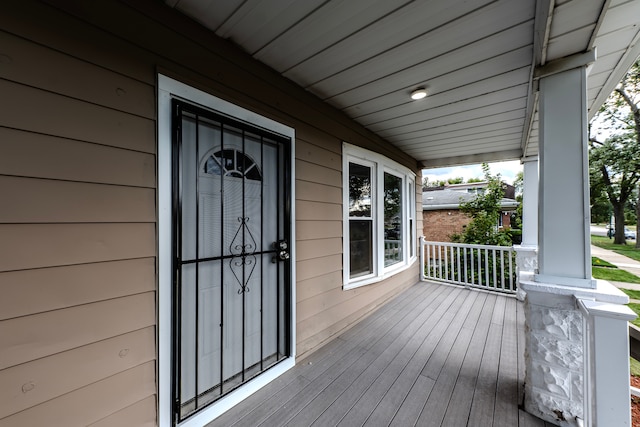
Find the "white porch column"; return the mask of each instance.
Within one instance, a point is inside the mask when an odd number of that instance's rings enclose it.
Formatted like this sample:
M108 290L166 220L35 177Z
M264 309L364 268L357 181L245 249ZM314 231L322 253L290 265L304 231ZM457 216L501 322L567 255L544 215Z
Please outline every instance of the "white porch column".
M595 282L591 278L589 211L589 188L587 136L588 124L586 102L586 67L579 67L540 79L540 141L539 156L540 160L539 199L538 274L535 281L589 288L595 288Z
M523 172L522 231L522 240L521 244L514 247L517 255L516 263L518 272L518 281L531 280L538 267L537 253L538 251L538 189L539 185L538 172L538 157L523 159ZM523 298L522 292L518 292L519 298Z
M630 411L629 399L622 399L606 410L608 414L616 412L624 415L614 418L598 417L594 408L613 403L605 396L628 393L629 383L619 362L628 359L628 340L625 321L607 322L599 319L607 317L607 310L614 310L618 319L634 316L628 308L620 305L628 301L627 296L607 282L592 280L589 226L589 185L587 150L586 65L595 59L595 54L591 52L558 61L551 67L537 70L540 92L538 109L540 118L538 230L538 270L533 279L520 281L526 295L525 315L527 324L526 349L525 409L532 414L561 426L626 426L623 420ZM603 357L618 364L609 368L610 381L595 382L595 355L603 362ZM578 300L609 303L598 306L597 320L589 310L580 311ZM600 333L604 324L611 329L610 339L605 343ZM604 345L608 346L608 355L602 351ZM613 345L612 340L619 342L619 346Z
M522 240L521 245L525 247L533 247L537 248L538 244L538 191L539 186L538 165L538 158L523 159L523 197Z

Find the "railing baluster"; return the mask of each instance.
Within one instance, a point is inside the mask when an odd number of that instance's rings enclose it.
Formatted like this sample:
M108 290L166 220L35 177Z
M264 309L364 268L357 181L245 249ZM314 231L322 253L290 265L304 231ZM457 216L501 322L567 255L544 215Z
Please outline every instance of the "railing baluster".
M464 247L463 254L464 260L463 265L464 263L464 283L467 284L468 284L468 272L467 253L467 247Z
M462 248L458 247L456 247L455 250L457 257L457 270L458 282L463 283L462 281L461 270L460 256L460 252Z
M508 253L509 259L509 290L511 291L515 290L514 287L513 265L513 248L511 247Z
M482 249L480 248L478 248L478 270L479 286L482 286Z
M505 251L501 250L499 251L500 257L500 288L504 290L505 288L504 279L505 275L504 268L504 252Z
M492 251L493 258L492 262L493 266L493 287L496 288L498 287L497 280L497 269L496 262L497 264L496 255L496 251L494 248Z
M438 278L441 279L442 279L442 254L441 245L439 244L437 245L438 249Z
M445 274L444 279L448 280L449 279L449 275L448 254L447 248L448 247L444 246L444 270Z
M474 259L475 253L473 248L471 248L470 251L471 269L470 267L471 277L471 284L474 285L475 283L475 266Z
M450 260L450 280L454 282L455 282L455 266L456 268L453 246L449 246Z

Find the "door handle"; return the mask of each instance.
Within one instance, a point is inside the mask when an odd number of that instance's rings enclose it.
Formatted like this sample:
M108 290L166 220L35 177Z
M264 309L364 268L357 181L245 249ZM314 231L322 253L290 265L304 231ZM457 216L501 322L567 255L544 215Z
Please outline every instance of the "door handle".
M271 244L276 251L276 256L272 257L272 262L275 263L278 261L285 261L290 258L290 254L288 250L288 242L285 240L280 240Z

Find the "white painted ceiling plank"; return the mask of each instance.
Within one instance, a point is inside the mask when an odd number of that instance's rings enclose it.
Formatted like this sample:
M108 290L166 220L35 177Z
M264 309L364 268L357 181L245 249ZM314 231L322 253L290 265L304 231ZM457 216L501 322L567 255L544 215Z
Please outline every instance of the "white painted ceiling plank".
M569 56L577 52L584 52L587 48L587 41L590 37L595 27L595 23L587 27L584 27L558 37L550 38L547 53L547 60L549 61Z
M449 73L440 76L429 80L427 87L431 97L457 88L471 86L478 82L486 80L500 74L531 65L532 45L521 48ZM411 101L407 91L399 91L385 96L372 99L344 109L346 113L354 117L362 116L391 108ZM341 98L342 102L332 101L332 104L339 105L349 102Z
M429 140L437 141L449 138L456 138L469 139L468 137L495 131L502 131L505 129L514 128L518 128L522 129L524 123L522 119L515 119L505 121L476 126L472 128L461 129L433 135L429 135ZM422 130L400 135L393 137L398 146L409 146L422 144L425 137L425 129Z
M481 152L486 151L486 148L493 147L503 150L514 148L513 144L521 138L521 132L515 132L513 133L490 137L482 138L476 138L471 142L467 140L460 144L455 144L455 146L449 143L434 143L430 141L426 141L423 151L435 155L445 154L454 155L465 154L472 150L479 150L476 152ZM457 151L452 150L452 147L456 147Z
M368 26L410 2L410 0L352 0L348 2L334 0L325 4L314 13L308 16L255 54L255 58L267 63L274 64L274 69L283 72Z
M415 38L458 18L461 14L465 14L492 1L486 0L464 3L455 8L451 7L450 0L435 0L431 2L415 2L391 15L371 25L303 62L288 71L284 75L292 80L305 82L304 87L317 82L345 69L352 67L386 51L392 50Z
M628 26L616 31L605 34L596 38L595 43L597 50L598 57L607 55L612 53L615 51L621 51L618 46L629 46L640 30L640 26L632 27L634 26Z
M488 143L475 146L464 146L447 149L432 151L427 148L423 150L407 150L407 153L419 159L434 159L446 157L468 155L491 153L496 151L519 150L520 148L520 139L516 139L509 142Z
M479 132L474 135L474 140L484 139L487 140L492 140L500 137L504 135L510 135L510 138L515 138L515 135L522 135L522 125L513 127L487 132ZM458 145L469 141L468 135L451 138L444 137L442 138L431 137L428 139L430 147L441 146L449 146L453 144ZM394 141L394 145L395 145L403 149L410 149L418 148L425 144L425 139L421 139L420 142L415 142L411 144L405 144Z
M377 55L370 55L370 59L346 69L342 68L331 70L335 74L312 85L308 89L315 93L321 93L325 97L337 94L358 86L387 76L399 70L441 55L508 28L532 19L534 15L525 9L511 6L501 3L496 3L479 11L461 18L391 50ZM520 44L524 46L531 37L531 31L522 30Z
M233 13L242 3L245 0L231 0L223 2L219 2L216 0L180 0L176 7L177 10L189 16L196 21L209 28L215 32Z
M417 86L424 86L433 91L432 79L443 77L468 67L473 67L489 59L525 46L531 46L528 39L522 36L522 32L532 32L533 21L529 21L506 31L478 41L435 58L400 71L370 83L357 87L328 99L332 102L348 107L371 99L372 94L376 97L394 93L401 97L404 102L408 93ZM526 60L531 61L530 57Z
M448 104L440 107L423 110L409 115L403 116L393 119L393 127L387 122L376 123L369 126L370 129L382 135L396 134L400 132L406 133L406 130L411 128L422 129L425 121L441 118L464 111L473 110L487 106L525 97L527 86L525 84L497 91L486 94L463 101Z
M552 39L586 27L592 27L597 22L605 0L575 0L554 8L551 26L550 38Z
M220 35L233 41L244 48L248 52L252 54L264 46L294 25L322 4L325 0L307 0L303 1L289 0L268 0L254 1L250 0L234 14L232 18L223 25L219 31Z
M476 119L494 116L506 113L515 109L523 109L526 105L526 99L520 98L514 100L470 110L462 111L446 116L430 120L425 120L406 126L395 128L398 131L406 131L418 129L435 129L442 126L453 125L460 123L464 124ZM384 132L385 136L393 138L395 134L388 132Z
M512 71L464 86L444 92L435 94L426 98L426 103L422 104L416 103L411 101L384 111L377 112L360 117L356 120L360 122L368 125L415 112L420 109L434 108L458 101L475 97L481 95L490 93L505 87L517 86L527 82L530 74L529 67L525 67Z
M597 60L593 65L589 74L589 77L602 73L610 73L613 68L617 65L620 59L624 53L624 50L617 50L606 55L600 55L600 51L598 49L597 56L598 56Z
M511 160L519 160L522 156L522 149L514 149L516 150L499 151L477 155L472 155L451 157L446 157L435 159L427 159L420 162L423 168L445 167L448 166L463 165L478 164L484 162L489 162Z
M626 27L637 25L638 17L640 14L640 1L631 1L620 5L616 7L610 7L606 14L602 24L599 30L599 35L603 35L620 30Z
M513 123L514 120L523 120L525 115L525 109L518 110L513 110L501 114L474 119L468 121L464 123L449 124L436 127L432 127L421 130L426 139L430 136L441 135L451 133L465 129L473 129L482 126L507 122ZM391 141L394 137L389 137Z

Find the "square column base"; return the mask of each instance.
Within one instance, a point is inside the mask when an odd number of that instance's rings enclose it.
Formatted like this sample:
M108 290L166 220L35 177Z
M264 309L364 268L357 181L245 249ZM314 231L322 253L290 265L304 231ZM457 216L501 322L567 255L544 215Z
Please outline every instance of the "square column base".
M578 299L607 302L616 305L628 303L628 297L608 282L599 280L595 289L578 288L521 279L520 286L526 292L525 307L525 407L526 411L540 418L560 426L580 426L589 425L589 388L592 384L589 366L590 344L584 315L577 303Z

